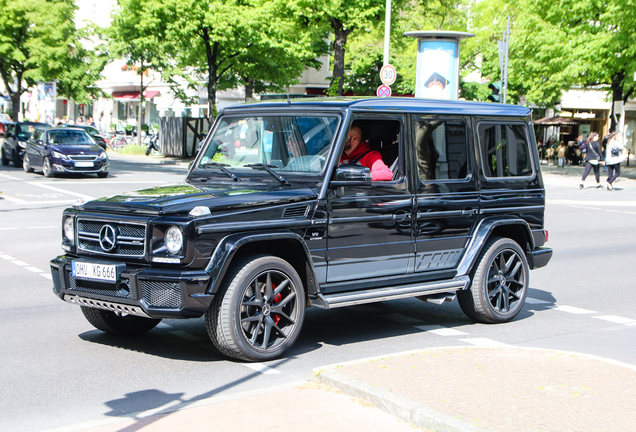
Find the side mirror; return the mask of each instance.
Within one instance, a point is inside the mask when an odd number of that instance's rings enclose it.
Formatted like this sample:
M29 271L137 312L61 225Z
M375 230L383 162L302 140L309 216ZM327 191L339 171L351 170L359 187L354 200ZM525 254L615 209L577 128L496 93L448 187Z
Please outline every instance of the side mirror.
M372 186L372 177L370 168L353 164L345 164L337 168L336 171L334 180L330 182L331 187L352 186Z
M36 140L35 143L36 144L41 146L42 144L43 146L43 141L41 140Z

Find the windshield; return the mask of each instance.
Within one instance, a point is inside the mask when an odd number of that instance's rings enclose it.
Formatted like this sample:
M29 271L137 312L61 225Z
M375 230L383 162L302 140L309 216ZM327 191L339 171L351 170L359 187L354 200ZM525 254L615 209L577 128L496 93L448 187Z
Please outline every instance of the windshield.
M62 131L53 131L49 132L49 144L68 145L89 145L94 144L93 139L85 132L81 130L66 130Z
M337 131L338 117L263 116L263 117L223 118L198 164L198 168L203 168L212 163L226 164L230 169L252 164L266 164L277 172L318 173L323 169L330 147Z

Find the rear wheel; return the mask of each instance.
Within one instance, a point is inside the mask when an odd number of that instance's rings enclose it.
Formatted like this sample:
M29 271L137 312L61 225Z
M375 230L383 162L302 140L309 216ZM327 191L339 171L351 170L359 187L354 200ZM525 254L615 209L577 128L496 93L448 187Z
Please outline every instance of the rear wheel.
M45 156L43 163L42 172L43 170L43 175L48 178L54 177L55 175L51 168L50 163L50 161Z
M242 360L255 361L271 360L279 357L294 344L300 333L304 317L305 297L302 283L295 269L283 259L269 255L248 257L235 265L229 273L225 283L206 312L206 323L209 336L217 349L227 356Z
M110 334L123 335L133 335L146 333L158 325L162 319L153 319L124 314L120 315L114 312L105 310L81 306L82 312L91 325L100 330Z
M508 238L494 238L487 243L478 259L478 263L473 275L470 289L458 292L458 300L461 308L466 315L476 321L484 323L500 323L512 320L523 308L529 284L529 268L525 254L519 245L514 241Z

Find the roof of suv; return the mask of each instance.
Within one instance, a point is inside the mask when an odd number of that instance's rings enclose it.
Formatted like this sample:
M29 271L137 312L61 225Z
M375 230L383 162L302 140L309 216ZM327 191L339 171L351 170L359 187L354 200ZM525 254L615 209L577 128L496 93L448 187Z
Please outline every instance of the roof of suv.
M339 109L354 108L362 110L379 111L396 111L418 113L422 112L444 114L482 115L524 117L530 115L531 109L523 106L483 102L426 99L407 97L371 98L344 97L340 98L324 98L306 98L283 100L252 102L227 107L222 111L229 113L238 110L246 109L295 107L299 108L324 109Z

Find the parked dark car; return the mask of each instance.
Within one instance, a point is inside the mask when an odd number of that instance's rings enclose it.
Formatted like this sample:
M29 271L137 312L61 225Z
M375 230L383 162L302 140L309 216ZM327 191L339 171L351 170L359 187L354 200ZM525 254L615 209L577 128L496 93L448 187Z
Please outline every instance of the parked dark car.
M44 123L30 122L19 122L17 123L10 123L6 125L2 146L0 150L0 160L3 165L8 165L10 161L13 162L13 165L18 168L22 167L23 158L27 142L36 128L39 127L48 127L48 124Z
M333 308L411 297L440 304L457 299L466 316L480 323L501 323L513 320L522 309L529 289L529 270L547 265L553 250L544 247L548 237L544 225L545 195L529 108L501 104L402 98L353 99L349 98L258 102L223 109L182 184L157 187L78 204L62 213L62 255L50 261L54 292L61 300L81 306L85 318L96 328L111 334L138 334L151 330L164 318L205 318L209 337L216 348L228 357L261 362L281 356L299 337L306 307ZM362 129L362 136L394 174L390 181L373 181L369 167L339 164L353 122Z
M104 149L106 149L108 145L107 141L101 133L95 128L89 125L64 125L64 127L69 127L82 129L88 133L95 141L99 145Z
M47 177L53 177L57 174L70 173L95 174L101 178L107 177L109 172L109 160L106 153L92 138L88 133L81 129L65 127L61 128L37 128L28 141L24 158L24 169L27 173L36 170L42 171L43 175Z

